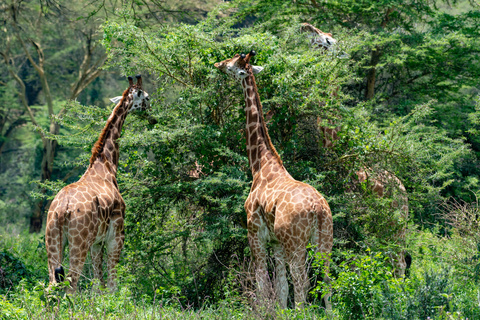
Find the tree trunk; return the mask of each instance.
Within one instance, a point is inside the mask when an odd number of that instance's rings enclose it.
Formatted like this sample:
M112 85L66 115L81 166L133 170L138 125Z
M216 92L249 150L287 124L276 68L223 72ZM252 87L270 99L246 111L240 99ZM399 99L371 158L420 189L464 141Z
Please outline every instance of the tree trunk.
M370 64L371 68L369 70L367 74L367 82L366 86L365 99L369 100L373 98L375 94L376 71L376 67L378 64L382 54L381 49L378 45L372 49L371 56ZM384 18L381 24L381 29L385 29L389 21L390 16L394 10L394 7L391 7L386 10Z
M375 94L376 71L376 67L380 59L381 54L380 49L378 46L376 48L372 50L371 55L370 65L371 67L368 72L367 75L367 80L365 98L367 100L369 100L373 98Z
M58 144L56 140L51 140L45 139L44 142L43 154L41 166L42 173L41 174L41 183L51 179L53 169L53 165L56 149ZM41 231L46 211L48 208L48 201L44 199L39 199L35 205L34 210L30 218L30 225L29 232L32 233L40 232ZM43 186L40 191L41 195L45 195L47 191ZM58 128L58 124L53 124ZM57 128L53 131L59 131Z

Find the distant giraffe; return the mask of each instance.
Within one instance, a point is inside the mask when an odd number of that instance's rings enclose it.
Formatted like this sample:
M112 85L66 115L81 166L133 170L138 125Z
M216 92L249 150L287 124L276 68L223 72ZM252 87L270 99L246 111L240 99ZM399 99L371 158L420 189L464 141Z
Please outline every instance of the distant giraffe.
M376 193L379 197L388 196L394 197L392 205L393 209L400 208L402 215L403 224L399 229L397 225L391 226L400 230L393 235L392 239L385 239L397 244L401 247L404 247L405 240L406 224L409 215L408 200L406 189L398 177L388 171L384 170L374 175L372 169L364 167L356 172L359 183L367 183L371 190ZM307 33L311 40L310 44L313 49L323 48L328 51L338 41L332 38L332 34L323 32L308 23L302 23L300 30ZM317 126L322 135L322 147L329 148L333 147L338 138L341 127L335 124L334 120L327 121L330 126L322 125L322 120L319 116L317 119ZM398 276L403 276L407 267L405 259L406 254L404 248L396 255L392 256L395 274ZM336 98L338 92L338 88L331 94Z
M392 210L399 209L400 211L400 221L393 219L391 226L393 230L398 230L389 237L384 240L394 244L401 248L397 253L389 255L391 259L394 270L395 276L400 277L404 277L406 270L410 267L411 261L411 256L406 253L405 248L407 221L409 214L408 198L406 189L400 179L392 173L385 170L381 170L374 174L372 169L365 167L356 172L356 174L360 183L367 183L367 186L376 194L380 197L386 196L392 199Z
M129 86L120 97L111 99L116 105L92 150L89 167L80 180L65 187L57 194L51 205L48 213L45 238L47 251L50 283L61 281L64 276L64 271L62 265L63 251L68 241L70 251L70 266L68 275L71 279L70 283L72 292L76 290L77 283L83 269L88 250L90 249L95 276L104 286L102 266L103 250L105 246L108 258L108 286L111 290L116 288L116 266L119 260L124 240L124 229L125 203L119 191L116 178L119 156L119 146L117 140L120 136L123 124L127 115L131 111L139 109L144 110L149 107L149 94L142 89L142 79L139 74L135 85L132 78L128 76Z
M254 76L264 68L249 65L250 58L255 55L254 50L246 55L242 54L215 64L217 68L240 82L244 91L246 118L247 151L253 180L250 193L245 203L247 218L248 238L256 269L255 274L260 296L266 297L266 285L269 278L267 270L267 252L266 248L268 241L273 245L275 261L275 291L280 307L287 307L288 289L286 263L288 263L293 282L296 306L302 306L306 299L308 280L306 269L306 246L311 242L324 260L324 265L328 270L329 258L333 244L333 223L330 208L325 198L314 188L307 184L295 180L285 168L269 137ZM330 294L324 297L327 309L331 309ZM324 281L330 282L326 271Z
M333 38L333 34L323 32L309 23L302 23L300 31L307 33L309 38L311 39L310 42L312 48L317 49L323 48L323 49L327 50L337 43L337 40Z

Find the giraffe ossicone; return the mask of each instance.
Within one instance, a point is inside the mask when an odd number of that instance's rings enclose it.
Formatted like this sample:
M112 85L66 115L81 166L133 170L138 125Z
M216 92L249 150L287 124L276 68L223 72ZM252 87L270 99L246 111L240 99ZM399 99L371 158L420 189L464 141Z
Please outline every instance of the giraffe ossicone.
M323 49L324 52L328 51L332 53L332 48L337 59L349 59L350 55L344 51L338 52L337 46L338 42L331 33L327 33L320 30L312 25L308 23L302 23L300 28L300 32L307 33L307 37L310 38L310 44L313 49Z
M214 64L216 68L238 80L243 88L245 100L247 151L253 179L250 193L245 203L247 218L248 240L254 260L256 281L260 298L270 299L267 287L270 280L267 269L267 242L273 245L275 264L275 297L281 307L287 308L288 288L286 267L288 263L293 281L296 307L304 305L309 284L306 268L306 252L308 243L312 244L323 260L326 272L323 280L329 284L328 272L329 258L333 244L333 222L330 208L325 198L312 186L294 179L285 168L269 137L255 80L254 73L262 72L263 68L251 65L250 60L256 53L252 51L246 55L237 54L232 58ZM331 309L329 292L324 298L327 309Z
M303 32L307 33L310 40L311 46L316 49L322 48L327 50L334 46L337 42L337 40L333 38L333 34L323 32L309 23L302 23L300 30Z
M116 104L106 124L93 148L89 166L80 180L65 187L56 195L50 206L47 218L45 239L47 252L50 284L65 280L65 274L62 262L65 248L68 242L70 253L70 265L68 274L66 279L70 281L71 291L75 291L83 269L88 250L90 250L95 277L103 284L103 252L105 248L107 253L108 287L112 290L116 288L116 266L119 260L124 240L125 203L120 193L116 178L119 155L119 146L117 141L120 136L123 124L128 113L136 109L147 110L150 105L149 94L142 89L142 78L138 74L136 84L133 83L133 77L129 77L129 86L120 98L114 98Z

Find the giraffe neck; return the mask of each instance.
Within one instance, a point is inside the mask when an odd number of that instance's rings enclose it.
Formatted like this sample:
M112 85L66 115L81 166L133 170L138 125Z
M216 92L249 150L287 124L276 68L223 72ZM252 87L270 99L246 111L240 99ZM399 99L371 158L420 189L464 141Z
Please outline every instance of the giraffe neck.
M251 74L241 81L244 92L246 105L245 109L246 113L246 125L247 147L247 152L253 177L257 173L268 163L268 165L276 165L283 168L283 164L281 159L274 147L268 134L267 128L264 120L262 107L259 96L254 76Z
M117 141L121 134L122 127L128 112L129 98L124 94L123 98L116 106L112 112L106 124L92 150L92 155L90 159L90 166L92 166L95 161L100 161L106 164L112 173L116 176L119 158L119 146Z

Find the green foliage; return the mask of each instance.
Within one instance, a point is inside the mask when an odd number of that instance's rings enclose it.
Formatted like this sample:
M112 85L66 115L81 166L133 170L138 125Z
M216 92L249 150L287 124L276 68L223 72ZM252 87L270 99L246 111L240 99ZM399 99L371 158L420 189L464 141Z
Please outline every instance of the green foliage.
M2 266L0 270L0 289L2 293L3 293L11 289L19 283L22 278L27 277L31 277L31 271L17 258L4 251L5 252L0 252L0 261Z
M425 261L429 261L431 256L418 255L419 260L414 262L411 278L400 279L394 278L388 259L381 253L376 253L366 249L367 255L363 255L341 252L334 253L331 281L332 303L335 313L341 319L428 319L454 319L473 318L477 317L480 311L475 303L475 296L478 292L478 287L462 277L457 277L450 269L451 265L447 255L441 255L439 264L421 265ZM323 282L319 282L310 293L316 295L325 293L328 288ZM451 247L458 248L456 243L452 241L445 241L441 244L446 248ZM421 241L414 244L420 245Z
M82 292L74 295L64 294L56 288L48 288L40 283L32 287L22 284L18 286L14 295L6 296L0 295L0 319L43 319L47 318L64 319L88 319L101 317L105 319L225 319L262 319L262 315L257 314L243 304L235 306L227 302L221 303L216 307L204 306L196 311L190 307L181 308L175 300L167 304L157 296L153 297L144 296L136 297L130 290L123 288L114 293L91 291ZM314 307L301 310L276 310L274 314L276 319L322 319L322 312Z
M119 181L127 204L127 263L125 271L129 274L135 274L143 292L152 292L152 281L157 288L172 288L167 294L176 295L181 287L181 298L199 305L205 295L215 300L223 297L224 276L231 265L233 255L243 261L246 245L246 222L243 203L248 194L251 178L244 150L243 124L245 120L241 108L244 102L239 86L213 68L213 64L229 56L254 49L258 51L256 64L264 66L266 71L258 79L264 107L275 115L270 132L280 151L288 161L288 154L295 154L295 125L304 115L318 114L318 109L332 110L344 99L331 100L329 85L347 81L349 61L336 59L333 55L320 56L308 51L307 42L299 39L297 27L286 28L281 35L245 30L237 37L230 37L237 31L212 19L194 26L180 25L175 27L165 26L154 31L143 31L131 24L111 22L104 26L104 43L109 53L108 67L118 66L129 75L136 69L146 69L154 74L159 88L151 115L159 122L152 126L137 121L125 123L127 130L122 139L122 153L127 155L124 168L120 169ZM327 104L320 107L316 101L323 99Z
M243 202L248 192L251 178L244 150L243 113L240 109L244 102L239 86L213 68L214 63L238 53L255 49L258 53L254 62L266 68L257 78L264 111L273 115L268 125L270 134L288 169L294 177L309 183L327 195L334 214L337 244L360 249L365 245L395 253L405 246L391 238L406 223L398 212L392 213L392 198L379 199L365 186L356 184L355 171L365 166L376 172L389 171L399 177L407 187L414 221L434 221L432 203L440 201L446 189L455 186L455 194L463 192L462 185L456 187L456 167L471 156L463 140L445 137L447 132L436 127L434 100L415 106L410 102L407 114L393 116L390 111L378 116L378 107L372 103L361 103L341 87L355 86L363 57L364 34L354 35L343 29L336 34L343 39L337 50L323 54L310 50L307 39L299 31L302 14L284 11L292 23L272 28L272 21L265 21L252 28L236 29L232 27L242 15L218 20L212 18L224 15L233 7L227 4L196 25L165 25L152 30L142 29L131 20L131 13L126 10L120 12L121 20L112 19L104 25L104 44L109 55L107 68L119 68L123 74L151 73L157 92L146 89L156 98L149 116L130 116L127 120L121 143L121 163L118 180L127 204L125 258L121 273L127 281L136 282L138 291L152 295L157 291L200 306L207 295L213 301L226 297L221 290L234 257L248 257ZM83 146L82 162L88 157L87 139L93 142L99 114L108 115L107 111L71 105L67 117L59 120L76 134L56 138L66 145ZM321 149L321 136L315 126L318 117L341 120L340 139L333 149ZM77 125L76 114L95 115L94 119ZM360 60L337 58L339 52L347 52ZM385 42L401 44L401 35L395 34Z
M344 257L345 260L338 265L338 275L332 280L332 289L334 293L332 300L333 304L344 318L349 319L354 319L373 318L380 314L376 299L384 285L388 286L400 280L394 279L392 271L386 264L387 258L378 253L372 253L371 255L361 256L350 254ZM369 248L365 252L370 253Z
M27 95L38 125L37 132L60 143L51 180L37 183L51 192L34 194L48 200L65 184L77 179L87 166L91 148L111 111L107 98L121 94L127 83L115 75L143 74L146 89L154 99L150 113L129 115L122 134L118 182L127 206L125 246L119 268L121 292L99 296L83 283L84 292L68 301L35 280L47 278L45 252L42 238L2 237L0 250L8 263L9 294L0 298L1 317L16 318L34 317L42 312L51 316L83 318L188 317L259 317L244 306L245 289L235 276L241 261L250 261L245 229L246 219L243 207L252 179L245 151L243 97L240 86L214 68L213 64L240 52L258 51L253 63L265 68L256 78L271 138L291 175L310 184L326 196L334 214L335 240L333 298L339 317L402 319L433 317L440 319L478 318L477 289L472 283L478 280L478 236L474 210L467 209L470 224L456 225L438 216L439 206L449 196L472 203L480 187L478 176L479 72L479 13L473 2L453 1L447 13L444 1L256 1L244 0L221 4L205 16L201 10L186 16L175 10L192 4L140 0L111 13L106 3L94 1L82 9L83 1L71 5L79 19L67 19L67 12L42 1L45 23L36 29L29 24L21 31L43 45L55 113L65 108L64 112L53 116L45 110L41 87L31 64L25 63L20 44L11 41L15 67L26 84ZM39 176L43 146L31 127L24 126L26 115L16 94L22 91L12 81L3 82L10 69L0 65L0 143L6 142L0 154L0 224L18 223L28 216L33 202L28 195L36 187L29 182ZM75 102L65 102L82 60L80 41L84 35L96 54L108 54L105 76L96 80ZM360 185L355 172L367 167L375 178L385 170L401 179L407 190L410 210L408 221L393 206L396 189L389 189L389 197L379 198L366 183ZM307 37L299 31L300 23L308 21L339 40L337 47L326 52L310 50ZM406 248L414 258L411 280L394 280L385 256ZM272 313L279 318L321 318L323 314L316 302L304 311L286 310ZM341 128L333 148L323 148L319 125ZM21 22L29 22L39 8L35 3L24 0L19 8ZM366 80L372 68L376 71L374 96L366 102ZM93 45L101 22L104 48ZM394 237L408 223L406 244ZM47 131L51 119L62 125L59 133ZM191 304L200 311L178 309ZM441 230L452 238L438 237ZM198 6L212 7L213 1ZM367 246L376 253L364 253Z
M29 235L24 231L20 234L15 228L10 227L6 228L2 228L0 234L0 293L4 294L10 292L24 279L30 284L40 280L48 278L46 262L46 255L44 239L39 236Z

